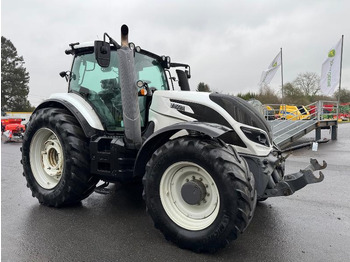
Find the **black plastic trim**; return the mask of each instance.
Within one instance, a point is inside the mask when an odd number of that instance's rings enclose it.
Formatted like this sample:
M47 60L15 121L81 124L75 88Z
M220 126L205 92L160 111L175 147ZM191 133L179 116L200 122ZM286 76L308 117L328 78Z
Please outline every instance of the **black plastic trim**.
M184 122L176 124L161 129L156 132L147 139L139 151L137 155L135 164L134 169L134 177L142 177L145 172L145 167L152 155L160 146L164 144L169 140L171 136L182 130L186 130L193 131L215 138L219 138L228 132L233 130L225 126L213 123L199 122Z
M170 103L171 102L187 105L192 109L194 113L193 114L189 112L181 111L178 110L178 112L184 115L194 118L198 121L201 122L205 122L216 123L225 126L229 128L233 128L232 127L225 118L216 111L213 109L207 106L205 106L201 104L185 101L180 100L170 99Z

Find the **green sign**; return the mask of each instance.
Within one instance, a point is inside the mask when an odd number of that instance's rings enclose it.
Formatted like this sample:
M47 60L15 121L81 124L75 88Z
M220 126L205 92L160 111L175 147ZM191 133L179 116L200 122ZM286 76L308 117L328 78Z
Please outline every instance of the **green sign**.
M332 49L330 52L329 50L328 57L334 57L336 52L335 53L335 49Z

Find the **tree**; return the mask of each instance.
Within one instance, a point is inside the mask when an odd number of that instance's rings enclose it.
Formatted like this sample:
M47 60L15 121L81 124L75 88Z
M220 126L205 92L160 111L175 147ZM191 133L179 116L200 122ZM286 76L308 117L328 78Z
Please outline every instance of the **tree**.
M252 99L256 99L257 95L258 94L248 91L250 92L244 93L239 93L238 92L237 97L239 97L243 99L248 101L248 100Z
M259 93L250 92L250 91L246 93L238 93L237 96L247 101L253 99L259 100L262 104L278 104L280 99L277 95L275 91L268 86L265 86L260 88Z
M258 100L263 104L278 104L280 99L278 97L276 93L273 89L268 86L265 86L260 88L259 93L256 98Z
M340 101L341 103L345 103L350 102L350 90L342 88L341 87L340 94ZM338 100L338 96L339 90L338 90L334 93L333 97L337 100Z
M208 85L203 82L200 82L197 87L197 91L202 92L211 92L211 91Z
M293 85L297 88L301 90L303 92L304 96L311 97L317 95L320 90L320 78L316 73L310 72L305 72L307 73L302 73L298 74L297 78L293 81Z
M308 97L304 96L304 94L302 90L294 85L293 83L289 83L289 82L283 85L284 95L284 103L286 104L290 104L305 105L309 104L309 100Z
M3 111L30 111L33 109L30 104L27 98L28 97L29 89L28 82L29 84L29 74L24 66L24 62L23 57L18 55L15 47L11 41L2 36L1 39L1 105Z

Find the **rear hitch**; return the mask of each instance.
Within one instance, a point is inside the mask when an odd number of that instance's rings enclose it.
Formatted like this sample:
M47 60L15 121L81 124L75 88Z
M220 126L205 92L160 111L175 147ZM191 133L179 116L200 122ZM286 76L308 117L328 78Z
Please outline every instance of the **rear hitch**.
M317 183L323 181L324 177L323 173L320 170L318 178L312 173L315 171L324 169L327 167L327 163L323 160L323 165L320 165L316 159L310 158L310 164L306 168L298 172L294 173L284 176L282 180L276 184L276 187L272 189L267 189L264 193L264 197L286 196L291 195L296 191L304 187L308 184Z

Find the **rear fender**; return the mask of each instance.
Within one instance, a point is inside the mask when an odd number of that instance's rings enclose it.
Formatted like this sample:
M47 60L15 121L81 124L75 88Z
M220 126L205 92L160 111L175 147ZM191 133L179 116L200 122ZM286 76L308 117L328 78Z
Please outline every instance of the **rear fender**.
M92 107L81 97L79 95L71 93L61 93L59 94L55 94L51 96L48 100L46 100L37 107L33 113L40 109L50 107L55 107L64 108L68 110L77 120L81 126L86 136L89 137L95 135L98 130L103 131L105 130L99 118Z
M142 177L145 172L145 167L154 152L160 147L168 141L169 141L171 137L180 131L185 130L190 133L197 132L200 134L203 134L213 138L217 138L221 139L226 136L235 131L223 125L201 122L183 122L176 124L160 129L148 138L142 146L138 153L135 163L134 170L134 177Z

